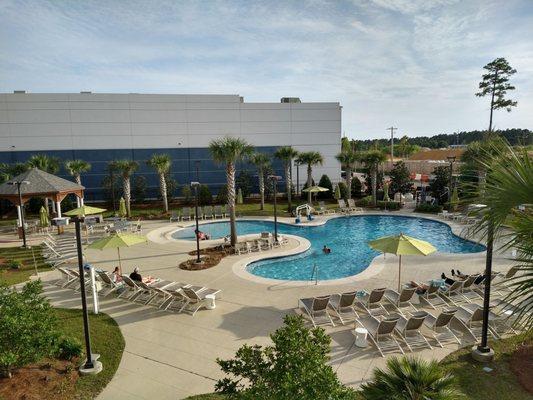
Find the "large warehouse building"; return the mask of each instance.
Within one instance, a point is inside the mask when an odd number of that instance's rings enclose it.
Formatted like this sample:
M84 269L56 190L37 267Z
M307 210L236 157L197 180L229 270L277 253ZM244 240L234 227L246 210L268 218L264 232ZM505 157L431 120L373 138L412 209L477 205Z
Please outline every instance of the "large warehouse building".
M207 184L215 195L225 182L224 168L212 162L208 147L210 142L225 135L241 137L262 152L273 153L278 146L290 145L299 151L318 151L324 156L324 165L315 167L313 175L316 182L325 173L335 182L340 178L340 165L334 156L340 151L341 129L341 106L337 103L302 103L297 99L284 99L279 103L247 103L238 95L125 94L97 94L86 92L75 94L32 94L18 91L0 95L0 162L11 163L24 162L33 154L41 153L58 157L62 160L81 159L91 163L92 169L81 177L89 200L103 199L102 181L107 174L106 170L109 160L132 159L140 164L137 174L146 176L150 195L155 197L158 183L155 172L145 165L153 153L166 153L172 156L172 176L180 186L196 179L196 169L198 165L200 182ZM300 185L304 185L306 170L300 166ZM273 164L277 173L282 174L281 164L273 158ZM252 168L247 165L240 165L238 171ZM296 185L296 174L293 170L293 180ZM63 169L59 175L68 176Z

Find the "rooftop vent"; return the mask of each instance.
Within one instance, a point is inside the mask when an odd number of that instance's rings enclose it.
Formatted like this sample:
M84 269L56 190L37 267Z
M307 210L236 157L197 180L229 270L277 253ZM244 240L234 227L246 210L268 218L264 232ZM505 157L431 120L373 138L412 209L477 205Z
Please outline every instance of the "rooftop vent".
M14 92L12 93L17 94L24 94L27 92L24 90L14 90Z
M296 97L284 97L282 98L281 99L281 103L301 103L301 102L300 98Z
M90 94L93 92L89 91L82 91L79 93L84 94Z

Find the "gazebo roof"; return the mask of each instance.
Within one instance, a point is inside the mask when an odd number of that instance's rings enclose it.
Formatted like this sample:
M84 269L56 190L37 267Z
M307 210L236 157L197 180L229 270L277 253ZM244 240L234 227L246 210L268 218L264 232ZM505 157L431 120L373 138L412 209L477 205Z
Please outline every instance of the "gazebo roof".
M72 193L78 196L83 196L84 187L73 182L51 174L36 168L34 168L14 177L0 186L0 198L7 198L18 205L18 190L17 186L8 184L9 182L20 181L26 181L30 184L21 185L21 194L24 202L32 197L51 197L60 202L66 195Z

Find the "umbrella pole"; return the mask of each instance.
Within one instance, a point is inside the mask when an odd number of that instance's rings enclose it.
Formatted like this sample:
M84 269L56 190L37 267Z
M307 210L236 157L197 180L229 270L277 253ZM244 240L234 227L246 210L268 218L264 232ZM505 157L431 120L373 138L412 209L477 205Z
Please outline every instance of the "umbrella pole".
M402 257L403 256L399 255L399 268L398 285L398 293L400 293L401 277L401 263Z
M120 273L122 273L121 258L120 253L120 249L121 248L117 247L118 259L119 263L119 267Z

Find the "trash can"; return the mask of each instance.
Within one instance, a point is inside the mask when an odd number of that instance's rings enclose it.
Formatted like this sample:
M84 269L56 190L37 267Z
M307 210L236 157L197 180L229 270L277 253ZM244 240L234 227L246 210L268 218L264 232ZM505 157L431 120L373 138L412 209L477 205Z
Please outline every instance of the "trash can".
M215 309L216 307L215 298L216 298L214 294L209 294L205 296L206 302L206 308L209 309Z
M367 346L367 337L368 333L367 329L363 328L356 328L355 331L356 340L355 341L355 346L362 348L368 347Z

